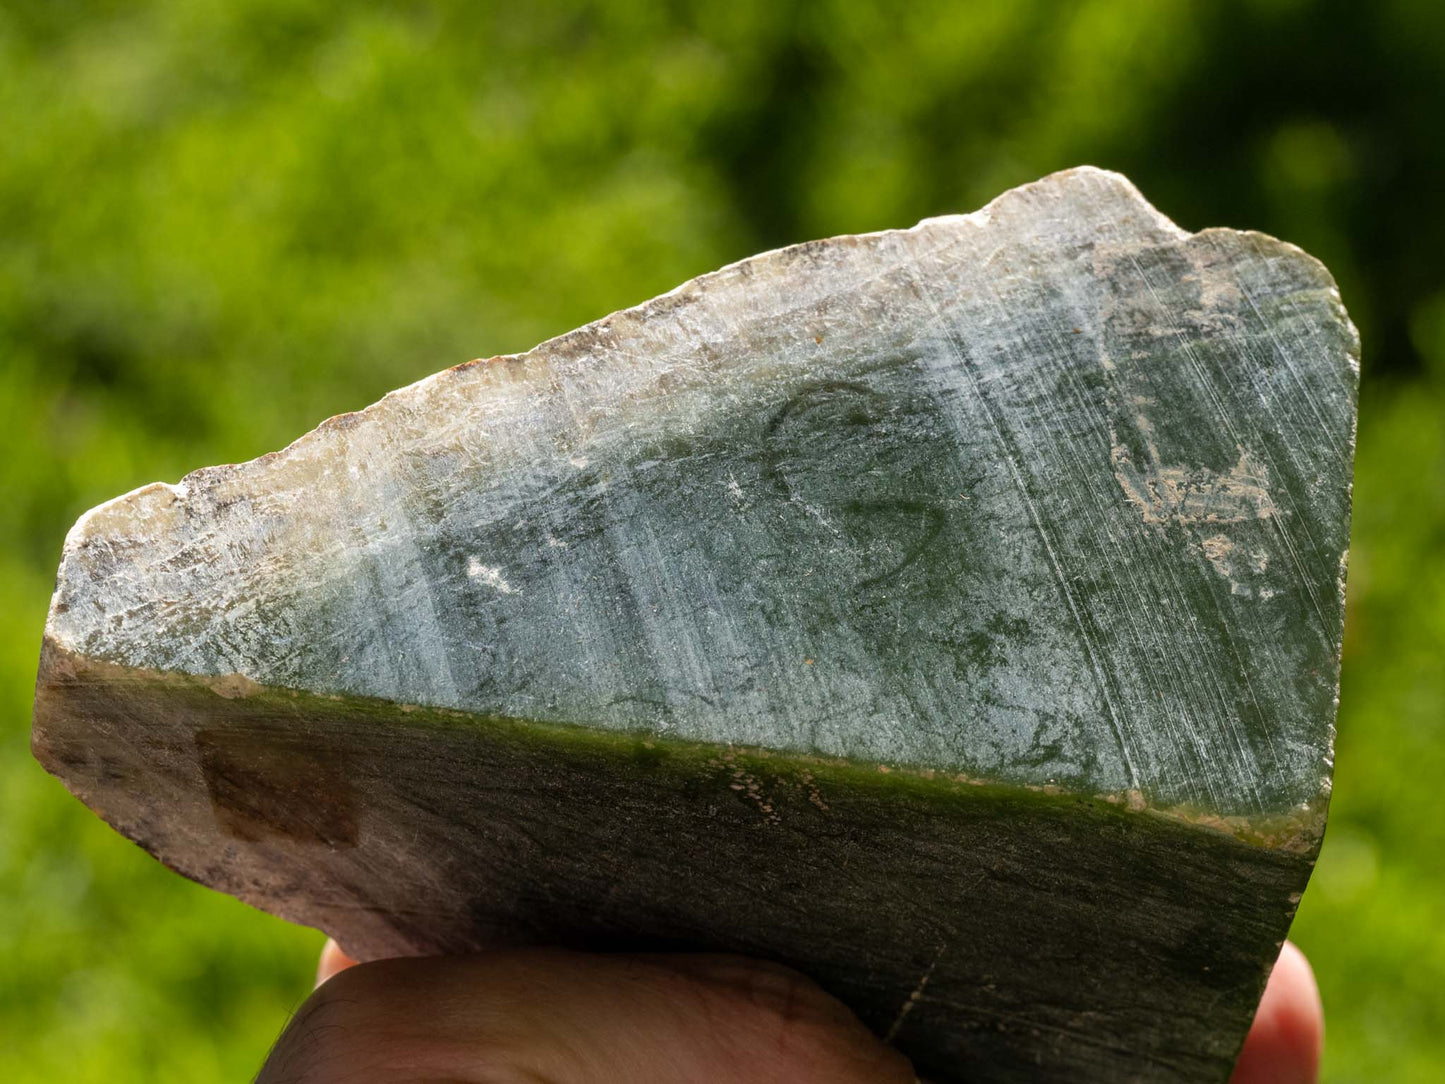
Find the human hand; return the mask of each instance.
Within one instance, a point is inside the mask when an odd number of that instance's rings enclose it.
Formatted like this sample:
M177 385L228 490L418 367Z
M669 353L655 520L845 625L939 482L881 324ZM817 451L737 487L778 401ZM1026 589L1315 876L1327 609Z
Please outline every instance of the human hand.
M272 1052L256 1084L437 1084L522 1084L653 1084L740 1084L747 1082L858 1084L910 1084L915 1078L906 1058L876 1039L848 1009L794 970L765 962L725 955L595 955L552 950L499 951L468 957L386 960L355 966L330 942L322 956L319 988L297 1013Z
M1265 992L1229 1084L1313 1084L1317 1080L1324 1035L1323 1007L1311 967L1304 955L1292 942L1286 942L1270 976Z
M317 990L294 1017L266 1062L256 1084L339 1084L352 1080L385 1084L550 1082L554 1084L749 1083L908 1084L916 1078L905 1058L869 1033L849 1010L796 971L765 962L721 955L598 956L551 950L502 951L471 957L387 960L357 966L329 941L319 965ZM1308 963L1293 945L1284 946L1230 1084L1311 1084L1316 1079L1323 1025L1319 998Z

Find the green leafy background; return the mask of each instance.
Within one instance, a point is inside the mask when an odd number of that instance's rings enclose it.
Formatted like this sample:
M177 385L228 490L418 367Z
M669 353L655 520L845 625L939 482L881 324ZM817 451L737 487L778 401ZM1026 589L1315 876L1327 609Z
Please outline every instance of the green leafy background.
M96 1082L246 1080L307 986L319 938L175 877L94 819L29 759L26 736L41 626L64 531L85 508L140 484L280 447L328 415L363 406L391 388L467 358L517 350L765 247L974 208L1009 186L1082 161L1123 170L1183 226L1253 226L1301 244L1331 265L1362 333L1366 352L1335 802L1328 839L1293 934L1316 964L1328 1012L1328 1081L1445 1080L1445 819L1438 789L1445 774L1445 214L1445 10L1430 0L883 3L817 2L335 4L283 0L21 1L0 7L0 805L0 1080Z

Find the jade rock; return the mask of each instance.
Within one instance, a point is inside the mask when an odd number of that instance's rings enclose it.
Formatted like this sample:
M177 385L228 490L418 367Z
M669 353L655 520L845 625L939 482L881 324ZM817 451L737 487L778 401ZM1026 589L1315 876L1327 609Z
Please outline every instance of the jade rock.
M1119 175L1082 167L1013 190L972 214L786 248L742 261L521 354L462 364L325 423L280 452L135 490L85 514L67 537L41 651L33 750L86 805L174 870L280 916L327 930L360 959L536 943L601 949L709 949L764 955L806 971L936 1081L1225 1081L1317 854L1331 786L1359 347L1329 272L1299 249L1258 233L1176 228Z

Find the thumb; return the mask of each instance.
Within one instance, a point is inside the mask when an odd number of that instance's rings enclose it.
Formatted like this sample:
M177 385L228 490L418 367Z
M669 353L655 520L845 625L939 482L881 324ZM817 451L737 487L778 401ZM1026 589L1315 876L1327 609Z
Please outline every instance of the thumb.
M323 983L298 1012L267 1060L256 1084L330 1084L364 1079L382 1084L415 1084L443 1079L460 1084L542 1079L557 1084L743 1084L865 1084L910 1084L915 1078L906 1058L874 1037L848 1009L796 971L767 962L720 955L592 955L553 950L517 950L467 957L386 960L345 968Z

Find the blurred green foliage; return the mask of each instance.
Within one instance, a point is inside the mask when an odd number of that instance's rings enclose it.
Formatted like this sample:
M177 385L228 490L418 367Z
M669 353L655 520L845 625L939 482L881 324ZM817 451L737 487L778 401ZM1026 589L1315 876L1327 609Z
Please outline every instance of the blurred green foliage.
M395 386L473 356L515 351L763 247L974 208L1010 185L1083 161L1124 170L1181 224L1253 226L1297 242L1331 264L1367 349L1333 826L1294 934L1314 958L1329 1012L1328 1080L1445 1080L1445 833L1438 787L1445 774L1445 285L1445 219L1436 208L1445 183L1445 11L1429 0L1196 2L863 2L327 4L315 0L19 1L0 13L0 725L0 1081L161 1082L246 1078L306 986L318 938L176 878L92 818L27 757L27 723L40 631L63 532L84 508L137 485L278 448L329 414L360 407Z

